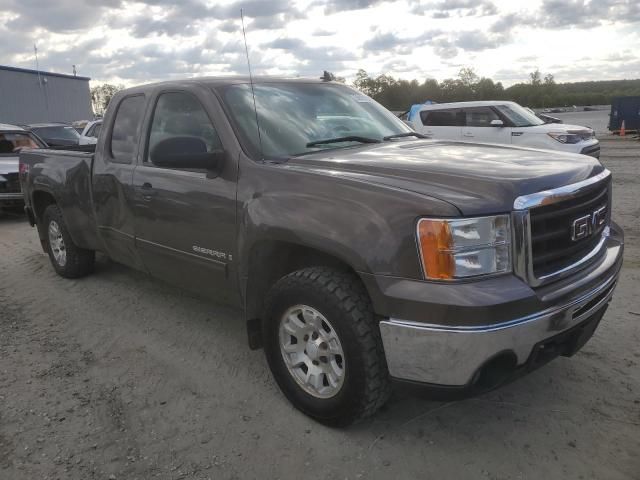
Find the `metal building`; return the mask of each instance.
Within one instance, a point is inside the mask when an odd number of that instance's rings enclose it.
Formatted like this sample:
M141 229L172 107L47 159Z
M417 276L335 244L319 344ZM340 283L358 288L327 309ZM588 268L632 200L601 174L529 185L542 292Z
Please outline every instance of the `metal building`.
M63 122L68 123L78 120L87 120L93 118L91 103L89 83L90 78L70 75L46 72L0 65L0 123L17 124L26 124L42 122Z

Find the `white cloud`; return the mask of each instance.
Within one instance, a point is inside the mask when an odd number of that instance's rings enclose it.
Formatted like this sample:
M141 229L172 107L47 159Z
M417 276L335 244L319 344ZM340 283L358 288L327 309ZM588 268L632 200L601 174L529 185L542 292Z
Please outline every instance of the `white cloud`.
M558 81L605 78L637 77L640 54L632 48L619 53L619 46L640 44L640 3L636 0L536 0L522 4L508 0L99 0L0 0L0 57L3 64L33 68L33 44L38 43L41 68L70 73L74 63L80 73L96 80L135 84L177 77L247 73L240 23L240 8L244 14L252 65L256 74L320 75L324 69L351 79L360 67L373 74L387 73L402 78L445 78L454 76L461 65L474 67L479 74L509 83L525 80L533 67L555 75Z

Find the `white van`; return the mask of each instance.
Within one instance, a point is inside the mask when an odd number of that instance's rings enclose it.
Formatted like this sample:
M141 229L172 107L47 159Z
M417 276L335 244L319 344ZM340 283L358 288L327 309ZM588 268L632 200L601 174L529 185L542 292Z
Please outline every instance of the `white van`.
M547 123L516 103L507 101L475 101L424 105L414 111L409 119L416 131L435 139L459 140L480 143L512 144L519 146L579 153L599 158L600 152L599 142L595 137L595 133L591 128L557 123Z

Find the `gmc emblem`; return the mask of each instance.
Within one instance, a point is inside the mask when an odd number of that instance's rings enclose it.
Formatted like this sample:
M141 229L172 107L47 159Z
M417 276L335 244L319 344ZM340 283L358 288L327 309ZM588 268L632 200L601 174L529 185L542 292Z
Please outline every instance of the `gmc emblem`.
M576 241L586 238L592 234L601 226L606 222L606 205L596 210L591 214L575 219L572 224L571 235L571 240Z

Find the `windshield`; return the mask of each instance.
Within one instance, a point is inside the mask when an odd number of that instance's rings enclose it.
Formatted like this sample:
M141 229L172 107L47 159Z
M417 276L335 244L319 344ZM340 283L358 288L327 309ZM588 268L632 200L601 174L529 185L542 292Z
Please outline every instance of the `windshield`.
M36 134L44 139L59 139L66 140L77 141L80 135L78 133L73 127L69 126L52 126L48 127L36 127L32 129Z
M231 85L223 88L223 98L226 108L244 143L254 158L261 158L260 150L265 158L284 158L323 150L348 147L363 144L355 139L307 146L311 142L347 137L363 137L380 141L386 136L413 131L390 112L370 98L348 87L334 84L276 83L254 85L255 97L262 149L258 138L252 93L250 84Z
M14 154L23 148L39 148L41 147L32 137L25 133L10 133L0 133L0 155Z
M495 106L502 114L508 118L515 127L523 127L541 125L545 123L534 114L517 104L509 104L505 105L497 105Z

